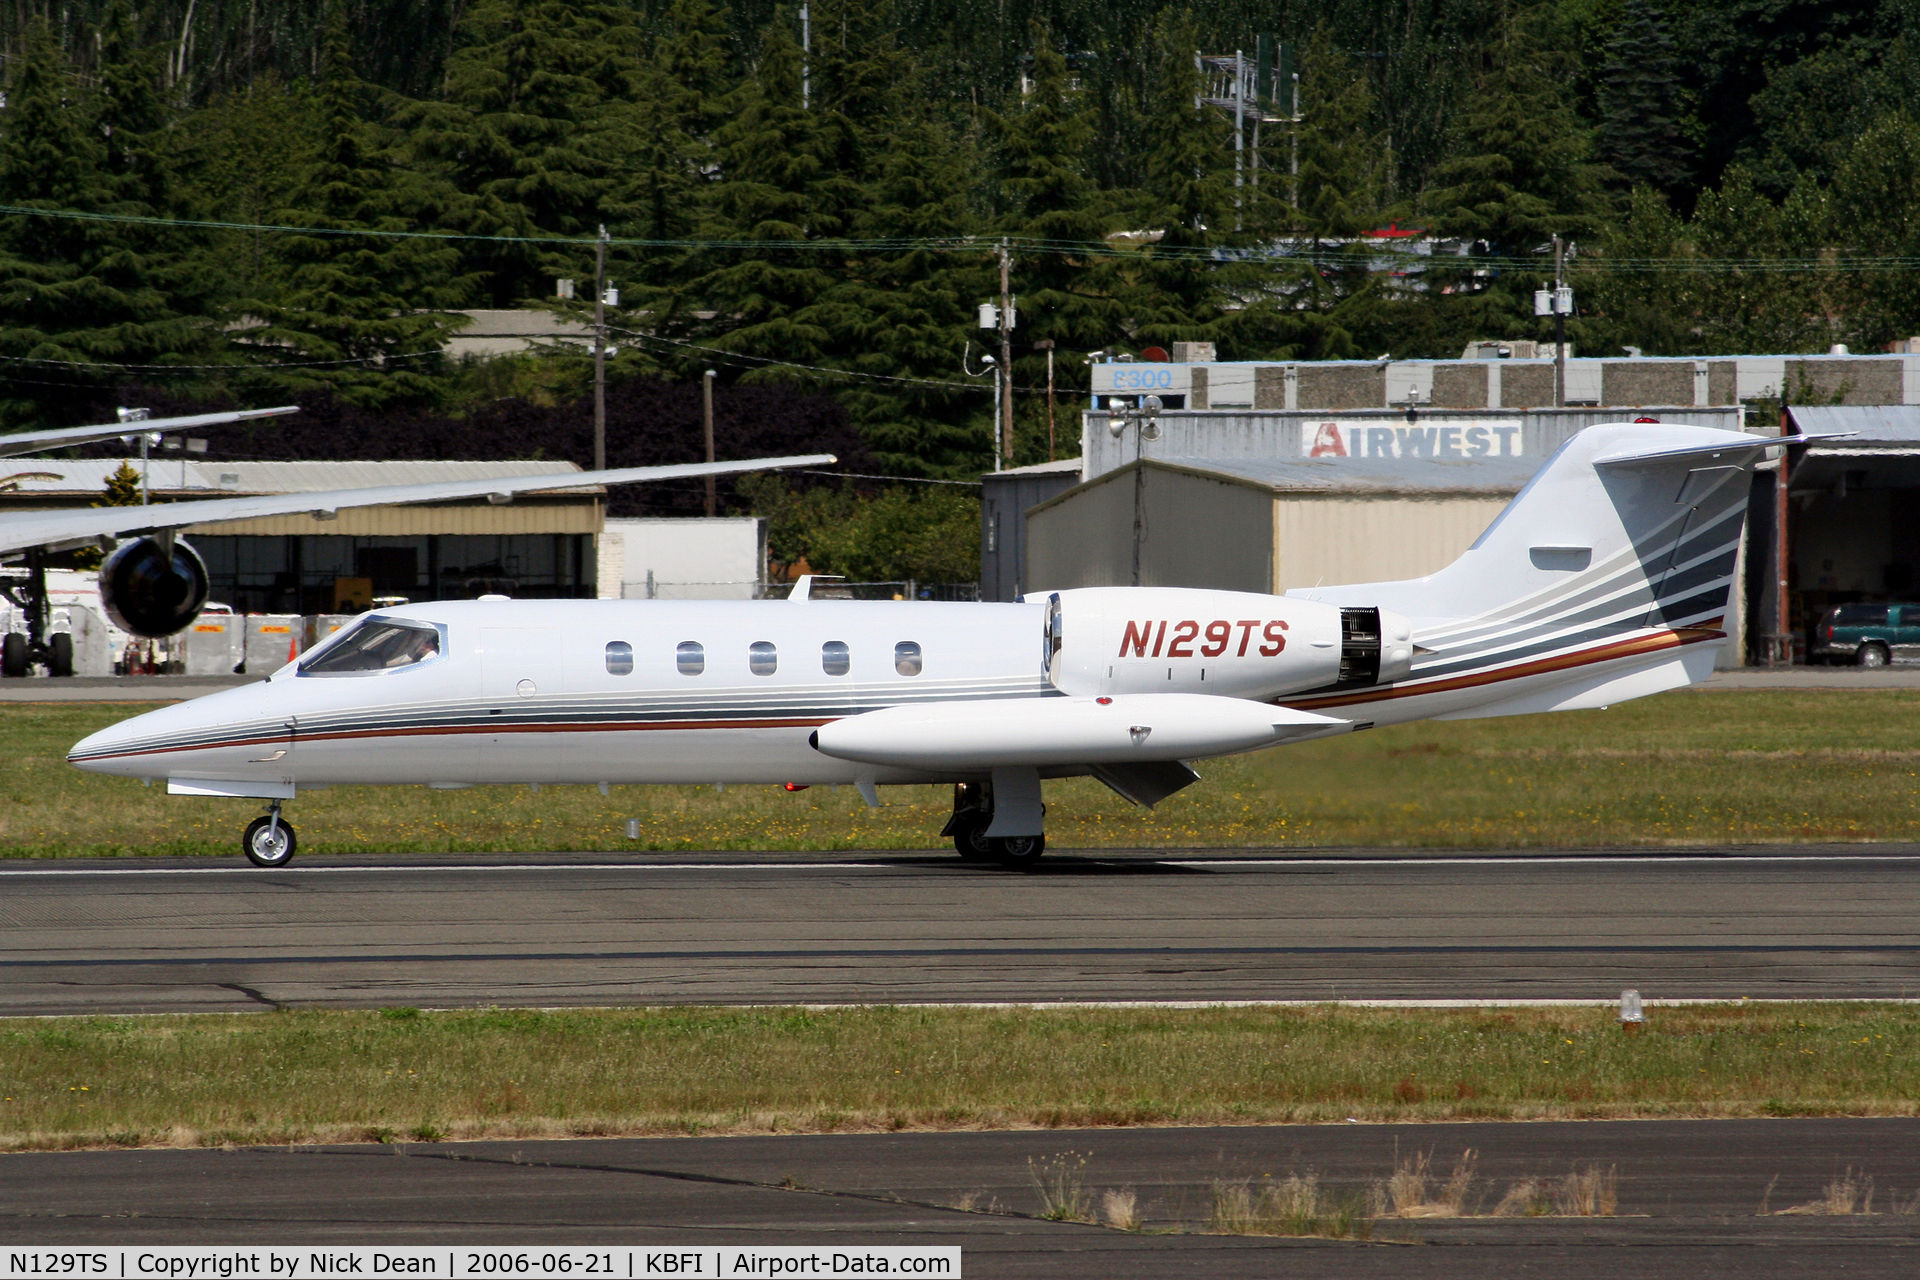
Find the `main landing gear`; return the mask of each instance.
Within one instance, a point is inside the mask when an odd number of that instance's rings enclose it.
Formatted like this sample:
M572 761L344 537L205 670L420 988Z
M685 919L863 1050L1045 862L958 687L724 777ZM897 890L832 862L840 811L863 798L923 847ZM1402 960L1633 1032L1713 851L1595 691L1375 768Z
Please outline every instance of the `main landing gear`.
M0 579L0 595L20 609L26 626L26 634L10 633L0 639L0 677L17 678L28 676L36 663L45 666L51 677L71 677L74 673L73 638L67 633L49 634L50 612L42 553L37 549L28 550L26 570L8 570L6 576Z
M242 840L242 849L248 859L257 866L272 868L286 865L294 855L297 844L294 829L281 818L281 802L275 799L270 806L268 813L255 819L247 828Z
M953 815L940 834L952 838L957 851L962 858L971 861L995 861L1012 868L1027 868L1036 863L1045 852L1045 834L991 837L986 834L994 819L993 787L991 783L969 782L955 785Z

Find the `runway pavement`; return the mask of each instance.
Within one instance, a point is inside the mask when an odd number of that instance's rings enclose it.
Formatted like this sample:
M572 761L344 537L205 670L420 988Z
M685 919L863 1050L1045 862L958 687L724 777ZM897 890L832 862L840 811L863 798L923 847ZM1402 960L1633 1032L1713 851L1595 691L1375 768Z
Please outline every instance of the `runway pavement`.
M1030 874L922 854L308 859L274 872L207 860L13 864L0 871L0 1014L222 1010L286 1006L604 1005L674 1003L1336 1000L1603 1000L1635 986L1651 998L1920 998L1920 849L1911 845L1539 856L1274 855L1138 852L1050 855Z
M664 1139L37 1154L0 1156L0 1235L10 1251L21 1246L275 1244L961 1245L967 1277L1395 1277L1722 1278L1907 1277L1920 1270L1920 1217L1908 1210L1920 1185L1920 1120L1810 1120L1270 1127ZM1614 1176L1618 1200L1612 1217L1382 1218L1371 1243L1205 1235L1217 1186L1312 1173L1340 1195L1360 1197L1404 1160L1428 1152L1443 1178L1467 1149L1477 1153L1466 1208L1486 1215L1521 1179L1559 1180L1577 1168ZM1132 1189L1145 1231L1131 1233L1080 1222L1047 1221L1032 1172L1066 1158L1079 1169L1092 1214L1108 1189ZM1848 1173L1874 1181L1870 1215L1779 1214L1821 1198L1829 1182Z

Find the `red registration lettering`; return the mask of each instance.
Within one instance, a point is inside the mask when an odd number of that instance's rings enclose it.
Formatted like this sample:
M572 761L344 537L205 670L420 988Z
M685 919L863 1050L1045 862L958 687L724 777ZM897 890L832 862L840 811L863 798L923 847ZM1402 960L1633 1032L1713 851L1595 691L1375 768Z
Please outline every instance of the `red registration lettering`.
M1202 645L1200 650L1201 656L1214 657L1223 654L1231 638L1231 624L1223 620L1217 620L1208 624L1206 631L1207 643Z
M1167 624L1163 619L1159 624L1152 655L1157 658L1161 656L1162 645L1164 641Z
M1241 620L1234 624L1242 629L1242 637L1235 656L1246 657L1252 629L1260 624L1258 620Z
M1272 643L1262 645L1258 651L1261 656L1272 657L1284 651L1286 641L1283 633L1290 629L1284 620L1269 621L1263 629L1263 637Z
M1200 629L1199 624L1193 620L1182 620L1177 624L1173 641L1167 648L1166 656L1170 658L1189 658L1195 656L1191 648L1181 648L1191 642L1198 636Z
M1133 649L1132 657L1146 657L1146 649L1153 627L1152 619L1136 625L1132 620L1127 623L1118 656L1127 658L1129 646Z

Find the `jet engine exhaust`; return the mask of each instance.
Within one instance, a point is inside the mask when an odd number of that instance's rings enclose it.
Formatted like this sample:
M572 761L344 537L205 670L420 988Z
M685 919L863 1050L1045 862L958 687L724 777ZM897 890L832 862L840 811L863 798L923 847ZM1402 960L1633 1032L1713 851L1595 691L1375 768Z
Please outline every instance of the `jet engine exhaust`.
M204 562L186 541L174 539L170 553L157 539L144 537L121 544L103 565L99 579L102 601L114 624L127 633L155 639L181 631L197 617L209 595L209 580Z

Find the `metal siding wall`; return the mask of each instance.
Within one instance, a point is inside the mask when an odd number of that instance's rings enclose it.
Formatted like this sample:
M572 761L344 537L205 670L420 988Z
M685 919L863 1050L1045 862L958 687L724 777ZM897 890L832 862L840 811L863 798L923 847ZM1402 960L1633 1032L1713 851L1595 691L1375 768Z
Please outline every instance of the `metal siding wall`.
M1418 578L1444 567L1466 550L1510 499L1502 496L1466 496L1429 499L1343 496L1309 497L1283 495L1275 501L1275 519L1279 566L1276 576L1281 590Z
M1142 553L1142 585L1266 592L1272 580L1271 498L1268 490L1176 472L1150 471L1147 478ZM1129 579L1131 563L1131 505L1124 551Z
M1026 518L1026 571L1024 579L1028 591L1090 586L1125 585L1130 584L1133 483L1131 474L1118 476L1035 511Z
M602 526L600 502L591 499L561 502L518 501L501 505L486 503L452 506L402 506L342 508L334 520L321 521L306 513L193 526L187 531L189 538L195 534L222 536L281 536L410 537L434 535L571 534L598 534Z

